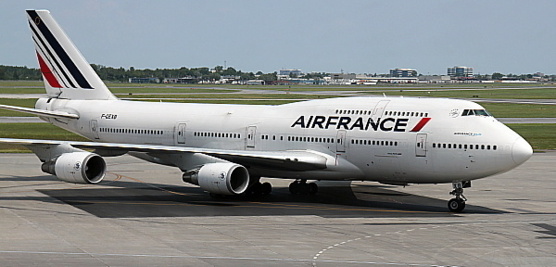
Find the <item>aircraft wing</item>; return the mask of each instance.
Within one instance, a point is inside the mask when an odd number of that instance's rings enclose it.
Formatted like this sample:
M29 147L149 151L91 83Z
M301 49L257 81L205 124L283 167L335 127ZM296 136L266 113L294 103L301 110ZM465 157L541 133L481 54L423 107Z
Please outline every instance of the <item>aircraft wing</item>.
M0 104L0 109L4 109L21 112L28 113L44 117L58 118L69 119L78 119L80 115L65 112L57 111L42 110L38 109L22 107L15 106L3 105Z
M320 152L309 150L262 151L229 150L221 149L187 147L158 145L111 143L89 142L66 141L46 140L22 139L0 138L0 143L18 144L29 147L36 146L46 146L69 145L76 148L85 149L93 149L107 151L126 153L131 151L138 152L144 152L156 154L175 153L199 153L208 155L226 160L246 166L255 166L274 169L303 171L324 169L327 168L327 160L333 159L329 155Z

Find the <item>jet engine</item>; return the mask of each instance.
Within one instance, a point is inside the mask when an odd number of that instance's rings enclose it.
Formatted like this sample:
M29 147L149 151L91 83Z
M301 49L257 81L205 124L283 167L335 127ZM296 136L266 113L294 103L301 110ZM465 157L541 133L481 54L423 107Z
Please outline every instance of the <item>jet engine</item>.
M106 164L103 158L96 154L83 151L85 152L79 152L65 153L56 158L42 164L41 169L45 172L55 175L59 179L66 182L84 184L95 184L100 182L105 176Z
M247 190L249 183L249 174L246 168L240 165L232 163L210 163L204 165L197 169L187 172L183 174L183 181L197 185L198 185L203 189L213 194L226 195L236 195L241 194Z

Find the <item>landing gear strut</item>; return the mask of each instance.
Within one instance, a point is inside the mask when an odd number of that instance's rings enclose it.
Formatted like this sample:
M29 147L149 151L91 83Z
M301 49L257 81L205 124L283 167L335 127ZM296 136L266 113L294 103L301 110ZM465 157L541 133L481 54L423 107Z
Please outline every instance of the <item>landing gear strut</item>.
M316 183L309 183L304 179L300 179L293 182L289 185L289 190L291 194L295 195L299 194L302 195L313 195L317 193L318 191L318 187Z
M456 197L448 201L448 207L451 212L459 212L463 211L465 207L465 203L467 200L463 194L463 188L466 188L471 186L471 182L469 181L466 181L462 182L456 182L452 184L454 189L454 190L450 192L450 194L455 196Z

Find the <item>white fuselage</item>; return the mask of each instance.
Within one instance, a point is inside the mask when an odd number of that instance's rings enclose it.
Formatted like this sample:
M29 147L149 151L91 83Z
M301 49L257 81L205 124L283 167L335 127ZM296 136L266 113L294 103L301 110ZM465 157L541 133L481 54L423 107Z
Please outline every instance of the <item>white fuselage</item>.
M249 171L265 177L343 180L367 180L398 184L417 183L441 183L473 180L509 170L525 161L531 153L531 147L523 138L491 116L481 114L463 115L465 110L483 110L482 106L469 101L449 99L414 98L354 97L305 101L275 106L167 103L114 100L86 100L40 99L37 103L37 108L75 113L81 117L77 120L46 119L53 124L99 142L164 145L241 150L268 151L309 150L326 154L335 161L326 163L338 167L315 171L290 171L255 169ZM175 165L185 171L187 167L171 160L167 160L169 165Z

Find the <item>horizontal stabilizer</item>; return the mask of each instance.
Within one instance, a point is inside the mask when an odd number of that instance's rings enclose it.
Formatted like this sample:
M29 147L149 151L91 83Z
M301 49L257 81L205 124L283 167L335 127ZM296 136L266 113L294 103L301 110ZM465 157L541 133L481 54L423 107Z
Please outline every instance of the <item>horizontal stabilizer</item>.
M55 118L72 119L78 119L80 115L65 112L57 111L42 110L38 109L22 107L13 106L5 105L0 105L0 109L4 109L9 110L32 114L43 117Z

